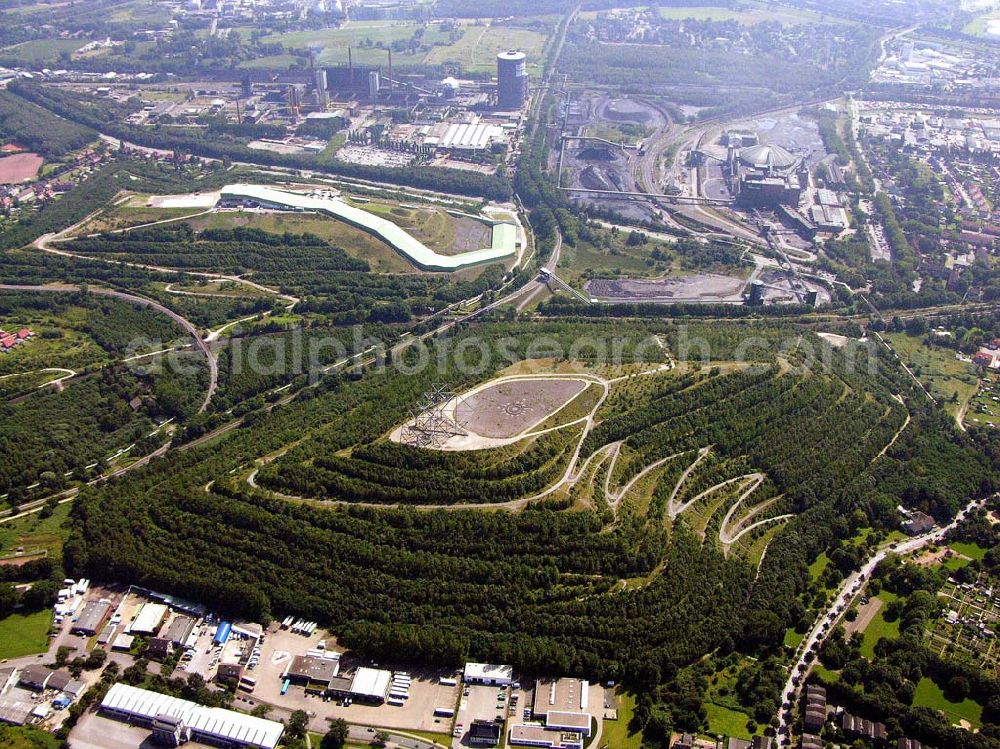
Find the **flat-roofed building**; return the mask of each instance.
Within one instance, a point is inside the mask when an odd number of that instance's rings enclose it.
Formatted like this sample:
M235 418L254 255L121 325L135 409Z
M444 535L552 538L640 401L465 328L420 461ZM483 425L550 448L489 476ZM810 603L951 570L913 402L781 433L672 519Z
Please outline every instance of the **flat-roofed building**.
M484 746L488 747L497 746L500 742L502 724L492 721L477 719L472 722L468 734L468 740L471 745L476 746Z
M345 676L336 676L330 680L327 686L327 693L332 696L342 698L350 696L353 679Z
M510 686L513 682L513 667L509 665L503 665L476 663L466 663L463 678L466 683L493 686Z
M590 735L592 722L591 717L588 713L556 711L550 711L547 715L545 721L546 728L550 730L577 732L581 733L586 736Z
M570 732L552 731L538 725L526 724L514 725L510 728L508 744L512 745L541 747L545 749L582 749L584 741L582 734Z
M112 607L108 601L92 601L86 605L70 630L74 633L79 633L88 636L94 636L100 632L110 617Z
M532 709L533 716L541 721L550 711L579 712L588 712L589 682L574 678L560 678L558 679L540 679L536 681Z
M185 700L118 683L111 687L101 704L101 711L105 714L143 725L167 735L181 724L194 741L236 749L276 749L285 729L281 723L224 709L207 707Z
M106 645L112 641L118 629L117 625L114 625L109 623L104 626L97 638L97 644L102 645Z
M307 691L322 693L328 690L330 683L339 673L340 668L339 659L318 657L309 655L300 655L294 657L285 672L284 677L294 684L304 685Z
M558 679L541 679L536 682L532 707L532 715L537 720L544 721L546 729L582 733L585 737L590 735L592 722L589 710L589 690L590 686L588 681L574 678L560 678Z
M13 666L0 668L0 695L2 695L8 688L13 686L16 682L16 669Z
M46 684L46 688L62 691L68 687L73 681L73 679L69 672L58 670L52 672Z

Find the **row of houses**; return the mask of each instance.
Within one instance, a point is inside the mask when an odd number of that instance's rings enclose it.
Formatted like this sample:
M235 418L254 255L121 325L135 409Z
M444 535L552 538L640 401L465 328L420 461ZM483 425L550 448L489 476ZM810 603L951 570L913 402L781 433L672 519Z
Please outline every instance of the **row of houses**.
M6 332L0 328L0 351L6 352L14 348L24 342L33 337L33 332L27 328L22 328L15 332Z

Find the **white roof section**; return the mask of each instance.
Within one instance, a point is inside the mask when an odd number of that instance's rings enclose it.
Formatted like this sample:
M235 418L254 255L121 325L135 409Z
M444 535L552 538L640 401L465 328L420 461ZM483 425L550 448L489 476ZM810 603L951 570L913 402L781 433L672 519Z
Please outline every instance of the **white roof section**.
M223 199L246 199L273 206L322 212L356 227L383 240L423 270L446 271L455 271L481 264L503 260L516 254L516 241L511 241L507 238L508 230L504 229L504 242L497 248L495 239L492 247L449 255L442 255L427 247L397 225L389 220L348 204L338 198L315 194L295 193L261 185L236 184L224 187L220 192ZM501 224L496 226L509 226L514 229L513 225ZM509 235L516 237L516 230Z
M359 667L356 672L351 685L351 694L381 699L385 698L388 691L392 675L389 671L364 667Z
M280 723L224 709L205 707L189 701L141 689L117 682L110 689L101 704L102 708L151 721L159 715L181 718L196 733L214 737L245 746L266 749L276 749L285 727Z
M510 665L503 665L476 663L469 663L465 664L464 675L465 680L513 680L513 667Z
M167 614L168 608L165 604L144 603L137 616L128 629L129 632L138 633L152 633L156 631Z

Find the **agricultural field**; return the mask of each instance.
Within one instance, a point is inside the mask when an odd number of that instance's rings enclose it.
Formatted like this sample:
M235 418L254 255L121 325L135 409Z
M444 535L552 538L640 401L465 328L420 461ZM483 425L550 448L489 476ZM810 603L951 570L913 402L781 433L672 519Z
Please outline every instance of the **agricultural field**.
M470 22L461 23L455 26L444 23L424 23L412 21L352 21L340 28L282 33L265 37L264 42L280 42L288 49L305 49L318 51L317 63L332 65L347 63L347 48L351 47L353 61L358 64L387 65L389 47L393 47L393 66L401 66L452 65L466 73L495 72L495 57L498 52L513 48L524 50L529 58L528 72L540 74L542 54L547 35L537 30ZM244 67L281 67L279 58L269 57L244 63Z
M1000 607L995 598L986 595L985 589L992 585L985 577L967 587L951 582L946 583L937 595L946 612L928 627L927 644L934 652L971 663L989 673L1000 676L1000 651L995 633L1000 625ZM952 610L957 620L950 623L948 615ZM994 635L988 636L980 628L981 624Z

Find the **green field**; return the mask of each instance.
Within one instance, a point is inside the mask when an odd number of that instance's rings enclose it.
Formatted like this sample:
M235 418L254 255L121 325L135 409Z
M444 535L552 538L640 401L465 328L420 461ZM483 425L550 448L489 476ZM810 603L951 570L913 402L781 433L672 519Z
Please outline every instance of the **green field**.
M904 333L889 333L884 336L903 361L919 380L950 414L955 414L972 399L978 386L978 377L972 364L956 358L953 350L941 347L925 345L922 337L909 335ZM952 399L957 393L957 400Z
M830 562L829 558L824 551L809 567L808 569L810 576L813 581L817 581L820 579Z
M949 719L955 723L964 720L969 722L973 728L979 728L982 721L982 706L970 699L965 699L959 702L953 702L946 696L941 688L929 678L925 677L918 682L912 706L933 708L944 712Z
M793 648L797 648L804 639L806 635L797 633L794 628L788 628L786 631L783 642L785 647Z
M810 23L834 23L843 24L850 23L848 20L834 16L789 8L780 8L750 3L738 10L708 5L687 7L662 7L658 8L660 17L667 20L679 20L692 19L700 21L711 21L722 22L735 20L744 25L754 25L764 22L778 22L788 26Z
M27 63L55 64L60 61L60 54L65 53L71 54L87 43L89 39L68 39L52 38L27 41L4 49L0 53L0 58Z
M619 700L618 719L614 721L605 721L603 725L602 742L616 749L640 749L642 745L642 732L630 733L628 728L634 713L636 699L633 693L619 693Z
M0 554L12 553L17 547L23 547L27 550L34 549L45 549L49 554L60 556L63 543L68 534L68 530L62 526L68 518L71 504L58 505L50 517L42 518L38 513L0 524Z
M467 23L456 29L454 42L452 30L441 24L425 24L414 21L360 21L349 23L340 28L290 32L267 36L264 41L281 43L288 49L307 49L318 51L317 62L325 64L342 64L347 62L350 46L354 63L388 65L388 47L394 44L393 63L401 66L455 64L467 72L490 72L495 70L495 56L499 51L516 48L527 53L529 72L540 72L542 55L546 39L545 34L529 29ZM285 67L296 58L283 55L248 61L243 67ZM397 45L412 41L407 48L400 50Z
M962 29L963 33L971 36L996 38L996 34L992 34L988 33L991 21L1000 21L1000 10L995 10L977 16Z
M870 659L875 658L874 647L881 638L897 639L899 635L899 620L888 622L884 616L886 606L898 597L887 591L883 591L877 596L883 601L883 605L864 631L863 639L860 649L861 654Z
M746 729L746 723L751 717L745 713L727 708L713 703L706 703L707 723L709 733L748 740L752 738L752 734Z
M970 542L951 542L948 546L957 553L967 557L970 559L980 561L985 557L987 550L977 544Z
M840 678L840 674L825 667L821 664L817 663L812 669L812 673L821 678L828 683L832 683L838 681Z
M52 611L47 609L27 615L14 614L0 621L0 660L24 656L45 651L48 645L48 634L52 619Z
M423 28L423 34L415 40L419 46L413 51L394 51L393 58L395 64L423 64L428 53L421 46L449 42L450 34L435 25L426 25L413 21L361 21L348 23L339 28L289 32L268 36L263 40L270 43L280 42L288 49L306 49L318 51L317 62L325 64L347 63L349 46L352 50L352 61L357 64L387 64L388 56L387 49L391 44L412 39L417 30Z
M454 43L447 46L434 47L427 55L426 60L427 64L440 64L451 63L459 65L467 72L493 72L496 67L496 53L511 49L518 49L526 53L529 74L541 74L541 62L546 36L533 30L500 26L483 26L469 25L464 28L462 37Z

